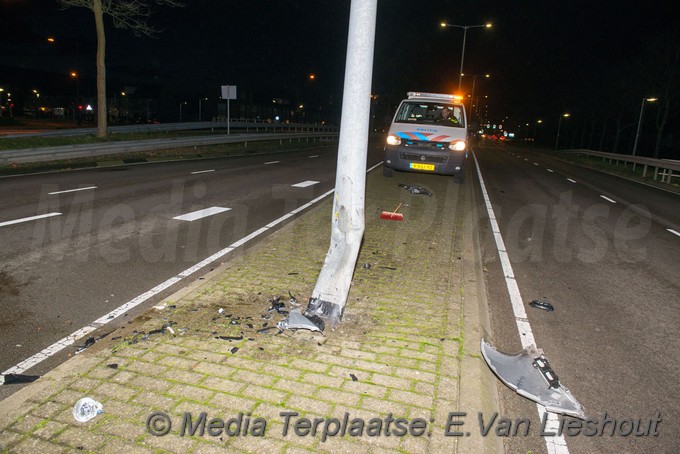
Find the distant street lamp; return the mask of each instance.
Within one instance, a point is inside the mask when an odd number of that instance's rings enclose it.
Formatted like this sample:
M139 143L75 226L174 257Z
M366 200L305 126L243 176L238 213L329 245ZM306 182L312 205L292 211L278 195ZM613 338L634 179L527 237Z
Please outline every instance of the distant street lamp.
M474 94L475 90L476 80L479 77L489 78L491 74L473 75L468 75L461 73L461 77L464 76L471 77L473 78L473 82L472 89L470 97L471 103L471 113L472 119L476 119L476 110L472 109L474 101Z
M561 123L562 118L566 118L570 117L570 114L568 113L564 113L559 117L557 133L555 148L555 151L557 151L558 147L559 138Z
M534 141L536 140L537 132L537 130L538 124L542 124L543 121L540 119L539 119L535 122L534 127L534 132L533 137Z
M179 121L181 124L182 120L182 106L187 104L187 102L180 102L179 105Z
M208 98L199 98L198 103L199 101L199 109L198 120L199 122L202 121L202 101L204 100L208 100Z
M459 82L458 91L461 91L463 71L465 50L466 44L466 38L467 30L471 28L491 28L493 24L489 23L480 25L471 25L473 26L465 25L458 25L450 24L442 22L440 27L449 27L462 28L464 31L461 58L459 76Z
M657 98L642 98L642 102L641 107L638 124L633 148L632 155L635 156L639 137L640 133L642 120L645 103L646 102L653 102L657 101Z

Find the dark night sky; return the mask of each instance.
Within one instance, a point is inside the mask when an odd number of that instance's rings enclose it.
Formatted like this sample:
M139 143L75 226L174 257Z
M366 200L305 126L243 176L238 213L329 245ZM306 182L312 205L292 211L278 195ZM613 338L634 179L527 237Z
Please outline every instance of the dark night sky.
M491 80L477 79L476 94L489 96L489 110L498 116L534 117L557 115L599 83L615 83L597 78L599 73L640 59L652 37L673 24L668 2L648 1L526 1L380 0L378 13L373 88L384 106L401 98L407 90L452 91L457 88L463 30L438 27L442 20L465 26L493 22L493 28L468 30L464 72L471 74L491 73ZM127 31L116 30L107 21L107 65L111 91L120 86L152 86L156 94L177 100L219 96L219 85L230 83L251 96L275 96L293 99L333 99L340 105L349 14L350 0L233 1L187 0L185 9L158 9L150 22L163 29L157 39L133 36ZM91 11L78 8L61 11L56 0L0 0L0 85L28 67L38 66L58 80L77 58L81 72L94 74L94 26ZM58 44L49 48L45 43L45 36L55 35ZM306 77L312 72L318 77L312 84ZM470 90L470 81L464 79L464 89Z

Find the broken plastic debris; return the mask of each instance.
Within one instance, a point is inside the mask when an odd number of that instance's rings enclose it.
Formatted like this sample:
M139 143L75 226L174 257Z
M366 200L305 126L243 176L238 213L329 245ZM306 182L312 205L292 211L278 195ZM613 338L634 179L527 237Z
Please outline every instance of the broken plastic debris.
M73 415L75 419L79 422L86 422L97 416L98 414L102 413L103 405L89 397L86 397L79 400L75 405L73 409Z
M421 186L417 185L409 185L401 183L398 184L398 185L413 194L421 194L430 196L434 195L430 191Z
M311 314L309 315L303 315L299 309L294 309L290 311L288 318L280 321L276 326L282 331L289 329L305 329L322 332L325 326L323 320L319 317Z
M532 345L528 347L518 354L510 355L498 351L483 339L480 346L482 354L486 362L499 379L520 395L544 406L547 411L571 416L582 419L586 419L584 408L576 399L567 388L561 385L557 376L551 368L547 359L541 350Z
M225 311L224 310L223 308L219 308L218 311L219 314L221 314Z
M230 351L233 355L234 354L240 349L237 347L232 348Z
M11 384L18 384L31 383L37 380L41 376L37 375L31 375L15 374L9 373L11 374L0 375L0 384L10 385Z
M279 313L287 314L287 311L283 310L285 309L285 303L282 302L280 296L279 298L278 296L274 298L269 300L271 306L268 311L269 312L275 311Z
M354 381L358 381L358 378L353 374L351 373L349 374L353 382Z
M230 341L234 341L243 340L243 336L217 336L214 338L218 339Z
M108 364L106 367L116 370L114 369L118 369L119 365L116 363L110 363L112 364Z
M546 310L546 311L551 312L555 310L552 304L549 303L545 301L535 300L534 300L529 303L529 307L530 306L534 308Z

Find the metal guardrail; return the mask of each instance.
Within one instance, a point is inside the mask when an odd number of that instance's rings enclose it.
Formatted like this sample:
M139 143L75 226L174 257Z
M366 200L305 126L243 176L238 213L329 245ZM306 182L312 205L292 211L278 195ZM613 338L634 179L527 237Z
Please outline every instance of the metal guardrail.
M59 146L0 151L0 164L5 165L17 163L39 162L127 153L163 149L203 146L230 143L245 143L246 148L249 142L272 141L279 140L281 144L285 141L291 142L296 139L300 142L304 140L309 141L337 140L339 134L328 132L304 133L286 132L288 133L232 134L225 134L206 136L197 136L178 138L111 142L90 144L78 144Z
M572 154L598 157L604 161L608 161L617 165L621 162L625 164L628 163L633 163L633 171L635 171L637 165L643 165L643 170L642 177L646 179L649 168L654 168L653 180L657 181L659 176L661 176L660 182L670 184L673 178L680 178L680 173L673 172L680 172L680 161L650 158L644 157L623 155L612 153L602 152L583 149L575 149L573 150L560 150L560 152L567 152Z
M233 119L230 123L219 117L215 117L212 121L129 125L109 126L106 130L111 134L164 132L199 130L207 130L214 131L228 128L234 131L256 132L267 131L312 132L339 132L339 127L335 125L328 125L297 123L283 123L238 119ZM95 134L97 128L66 128L34 133L4 135L0 138L51 137L66 137Z

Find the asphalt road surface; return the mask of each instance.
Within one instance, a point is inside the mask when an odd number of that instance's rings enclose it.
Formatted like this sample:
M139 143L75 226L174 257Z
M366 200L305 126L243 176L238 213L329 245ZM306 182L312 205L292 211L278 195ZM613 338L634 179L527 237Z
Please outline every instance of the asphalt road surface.
M129 310L94 333L100 335L123 324L199 276L196 264L334 188L337 145L319 148L247 157L122 166L1 178L0 183L3 199L0 205L0 305L2 309L0 320L0 371L7 371L67 336L179 275L183 278ZM85 337L23 373L40 376L74 353ZM381 161L381 147L369 150L369 167ZM0 400L15 391L18 386L0 386ZM211 268L203 263L203 274Z
M542 348L559 378L585 408L587 417L596 421L594 429L604 428L604 435L591 435L573 428L572 435L563 432L564 447L553 437L539 437L540 423L536 405L500 384L501 414L515 425L518 418L530 420L529 436L524 435L525 424L517 434L504 437L507 453L547 452L546 440L559 453L678 453L680 406L676 400L680 393L680 335L680 209L679 195L562 162L520 147L506 147L483 141L475 153L499 226L537 346ZM501 351L517 354L522 348L505 278L481 193L478 188L476 202L487 280L493 344ZM555 307L553 313L527 305L533 300L547 301ZM484 415L486 426L493 415ZM604 426L604 417L615 420ZM491 434L500 426L494 424Z

